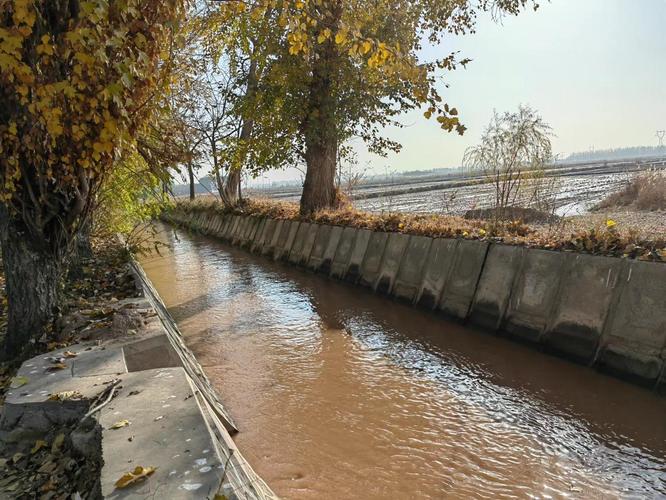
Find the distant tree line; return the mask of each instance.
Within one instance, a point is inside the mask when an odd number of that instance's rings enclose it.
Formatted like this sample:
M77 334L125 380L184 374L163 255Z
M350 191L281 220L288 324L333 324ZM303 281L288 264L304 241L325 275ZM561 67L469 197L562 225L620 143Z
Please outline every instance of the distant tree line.
M580 161L584 161L625 159L643 157L666 155L666 146L637 146L633 147L615 148L598 150L581 152L576 152L569 155L565 160Z

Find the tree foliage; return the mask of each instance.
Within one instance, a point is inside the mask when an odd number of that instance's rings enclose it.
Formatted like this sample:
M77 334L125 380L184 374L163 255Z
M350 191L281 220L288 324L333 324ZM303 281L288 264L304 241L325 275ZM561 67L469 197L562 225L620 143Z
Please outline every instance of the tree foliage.
M440 44L446 35L473 31L478 11L492 10L495 15L516 14L532 0L415 0L394 2L370 0L267 0L250 3L234 1L223 2L220 14L222 18L247 27L234 33L245 36L228 39L233 46L250 47L264 72L251 111L258 127L252 139L260 143L270 142L273 137L291 136L292 153L307 164L302 208L307 212L334 203L335 165L340 144L354 137L363 139L371 151L380 154L400 150L400 145L382 135L381 130L388 125L400 126L398 116L408 110L424 108L426 117L435 119L443 130L461 133L465 130L456 108L447 103L440 92L437 80L466 61L452 52L429 62L422 60L423 43Z
M42 327L52 319L59 305L57 290L65 262L77 233L87 220L102 185L112 172L123 152L136 149L148 155L153 145L145 126L154 111L155 96L168 86L171 69L169 57L184 10L184 0L3 0L0 4L0 179L0 232L9 299L9 324L4 353L15 354L24 348L27 340L40 334Z

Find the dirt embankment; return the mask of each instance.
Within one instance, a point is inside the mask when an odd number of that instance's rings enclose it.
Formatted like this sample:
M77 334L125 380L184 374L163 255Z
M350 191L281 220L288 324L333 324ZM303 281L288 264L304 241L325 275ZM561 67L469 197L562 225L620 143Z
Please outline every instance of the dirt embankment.
M193 201L176 201L175 209L187 212L205 212L228 213L289 220L298 220L316 223L369 229L374 231L397 232L434 237L474 239L486 239L502 243L555 250L579 252L656 261L666 261L666 233L642 231L633 226L611 219L566 218L554 220L550 222L528 224L520 220L501 221L466 219L462 217L436 214L382 213L363 212L343 203L340 209L323 210L306 217L300 216L298 204L265 199L246 199L238 206L232 208L224 206L210 197Z

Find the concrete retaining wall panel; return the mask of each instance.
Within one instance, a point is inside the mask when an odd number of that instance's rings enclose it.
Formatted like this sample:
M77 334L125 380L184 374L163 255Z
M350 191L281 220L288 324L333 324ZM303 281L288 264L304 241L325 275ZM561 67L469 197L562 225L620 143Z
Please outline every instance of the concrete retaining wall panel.
M311 270L317 271L323 262L324 256L333 227L329 225L320 225L313 246L307 265Z
M491 244L486 259L472 305L469 319L471 323L493 331L499 328L507 308L514 282L520 268L522 261L524 249L520 247L498 244Z
M296 221L285 221L281 232L279 241L274 253L274 260L286 260L295 240L296 234L300 223Z
M346 227L343 231L333 259L330 273L334 278L343 279L346 274L358 231L356 228Z
M443 289L449 276L456 252L460 240L454 239L436 238L432 242L425 267L423 281L416 302L423 307L434 309L437 305Z
M286 221L282 220L277 220L275 224L273 232L271 238L267 242L262 252L263 255L269 255L273 257L277 248L280 243L280 238L284 229ZM286 234L284 238L286 241ZM281 243L284 244L284 241Z
M321 263L318 269L318 272L329 274L332 266L334 257L343 232L343 228L339 226L333 226L330 233Z
M377 292L385 294L390 294L392 290L394 282L400 268L402 259L410 240L410 236L405 234L397 233L392 233L389 237L385 248L378 279L375 288Z
M243 216L239 216L239 222L237 228L233 237L232 244L236 246L240 244L242 241L243 236L249 224L248 218Z
M317 224L310 224L308 229L305 235L305 239L304 241L300 260L296 263L303 266L307 266L319 231L320 226Z
M291 225L291 221L284 220L282 226L272 253L275 260L281 259L288 239Z
M532 342L540 342L558 293L559 282L563 272L566 254L545 250L530 249L524 253L523 262L518 276L515 281L502 329L509 335Z
M372 231L365 229L358 229L356 237L351 253L347 270L345 276L345 280L354 283L358 281L361 273L361 268L368 246Z
M648 385L654 385L662 376L662 382L666 381L664 364L666 357L666 264L635 261L627 264L628 269L623 273L621 286L614 309L609 317L602 339L597 364L602 369Z
M303 249L305 242L307 233L310 228L311 224L306 222L302 222L298 227L294 241L291 249L288 256L288 260L295 264L299 264L302 258Z
M559 296L555 300L555 308L546 330L543 341L548 348L587 364L594 359L609 309L618 288L623 267L623 261L615 258L586 255L566 254Z
M393 294L396 298L410 302L415 300L420 290L423 277L423 272L433 238L422 236L412 236L410 239L397 275L393 289Z
M451 269L441 296L438 307L442 312L451 317L463 320L467 318L483 267L489 244L487 241L461 240L457 246Z
M256 227L256 229L253 235L250 243L249 248L251 252L256 253L259 251L260 246L263 237L267 219L265 218L260 218Z
M227 235L227 240L231 242L233 241L237 230L241 220L240 216L234 215L231 217L233 218L232 223L230 226L229 231Z
M226 215L222 214L218 214L216 218L217 219L216 223L214 227L213 235L217 237L221 236L222 229L224 225L226 219Z
M253 237L256 232L257 228L259 224L259 219L256 217L248 217L249 221L248 227L244 235L243 234L243 239L241 243L242 246L247 247L251 244Z
M388 239L390 233L380 232L373 232L370 237L361 268L359 283L363 285L374 289L378 279L381 268L384 253Z
M262 231L258 239L255 251L258 253L263 254L265 249L269 246L276 226L276 222L274 219L266 218L264 226Z
M228 234L233 223L233 216L229 215L225 216L225 221L222 227L221 232L221 237L224 241L228 239Z

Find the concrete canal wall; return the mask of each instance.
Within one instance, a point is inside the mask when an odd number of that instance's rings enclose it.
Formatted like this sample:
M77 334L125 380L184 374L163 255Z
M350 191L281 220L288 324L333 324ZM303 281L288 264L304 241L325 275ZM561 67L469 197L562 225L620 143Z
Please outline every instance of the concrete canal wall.
M293 221L203 212L176 212L167 215L169 220L277 260L283 260L341 280L367 287L377 292L524 342L648 387L666 389L666 264L526 248L476 240L436 238Z

